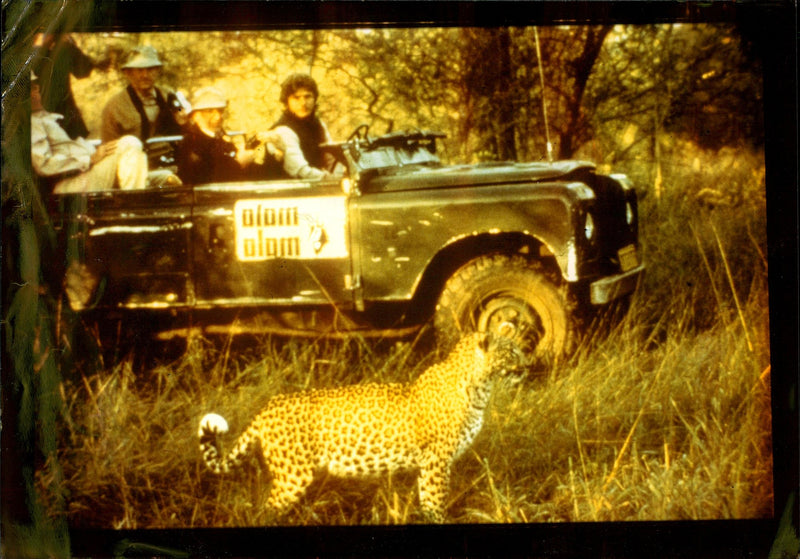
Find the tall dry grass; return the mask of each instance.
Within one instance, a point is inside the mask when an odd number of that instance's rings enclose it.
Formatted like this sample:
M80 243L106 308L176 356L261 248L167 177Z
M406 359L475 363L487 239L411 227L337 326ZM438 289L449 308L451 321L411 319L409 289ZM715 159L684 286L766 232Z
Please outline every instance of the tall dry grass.
M588 340L569 361L547 377L500 386L492 398L484 428L474 445L456 464L448 504L448 521L459 523L552 522L753 518L772 515L769 336L765 214L761 183L740 188L744 195L730 202L699 200L695 194L708 184L720 188L758 175L758 158L735 170L710 156L699 179L689 166L669 175L679 187L658 201L649 196L642 203L642 244L649 271L626 317L605 336ZM108 370L78 369L64 380L65 417L61 429L61 479L40 470L41 495L65 495L66 506L51 498L50 514L65 516L74 527L153 528L298 524L390 524L418 522L414 475L356 481L325 477L315 482L301 503L280 519L264 507L270 480L254 459L238 474L218 478L205 471L198 451L196 431L200 416L213 410L229 419L232 439L273 394L360 382L408 381L420 374L433 358L415 349L415 341L375 344L356 338L342 342L265 339L197 340L178 359L141 371L129 357Z

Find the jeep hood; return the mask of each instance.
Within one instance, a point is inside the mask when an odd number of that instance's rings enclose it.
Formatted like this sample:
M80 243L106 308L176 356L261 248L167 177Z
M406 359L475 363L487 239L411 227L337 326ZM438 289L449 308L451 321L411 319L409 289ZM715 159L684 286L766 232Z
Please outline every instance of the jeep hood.
M438 188L467 187L496 184L543 182L562 180L571 180L594 172L595 164L585 161L568 160L551 163L539 162L516 163L512 162L495 162L470 165L440 166L435 167L416 165L385 170L380 174L367 180L362 188L365 192L396 191Z

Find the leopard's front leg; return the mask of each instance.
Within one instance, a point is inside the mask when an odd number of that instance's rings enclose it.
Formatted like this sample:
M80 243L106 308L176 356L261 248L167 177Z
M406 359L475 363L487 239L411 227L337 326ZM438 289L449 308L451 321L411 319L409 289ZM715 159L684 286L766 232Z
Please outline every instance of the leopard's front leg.
M447 460L435 457L428 460L421 466L418 481L420 507L424 515L433 522L441 524L444 520L444 506L449 486L450 466Z

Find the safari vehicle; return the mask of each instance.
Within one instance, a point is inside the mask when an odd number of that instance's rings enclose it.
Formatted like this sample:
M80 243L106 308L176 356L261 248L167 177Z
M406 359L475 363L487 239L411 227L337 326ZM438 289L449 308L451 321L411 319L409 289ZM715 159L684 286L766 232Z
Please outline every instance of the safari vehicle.
M137 191L112 191L54 196L51 200L52 216L65 241L67 294L72 309L100 318L134 318L138 327L151 326L163 336L188 333L192 328L210 332L268 332L290 335L410 335L429 323L443 343L465 330L491 330L508 321L529 350L556 357L567 351L581 317L631 296L644 269L639 254L636 192L623 175L600 176L592 163L577 161L517 163L513 162L444 166L436 155L436 142L443 135L424 131L396 132L374 138L363 125L347 141L327 146L348 169L344 176L316 181L300 180L204 184Z

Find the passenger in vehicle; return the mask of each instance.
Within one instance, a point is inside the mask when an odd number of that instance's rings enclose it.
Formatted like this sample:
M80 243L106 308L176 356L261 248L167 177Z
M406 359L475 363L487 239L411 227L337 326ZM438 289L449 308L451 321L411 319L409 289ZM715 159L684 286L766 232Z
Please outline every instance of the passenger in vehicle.
M42 96L38 77L32 73L31 78L31 154L33 171L51 187L56 194L88 192L112 189L116 185L125 190L145 188L147 177L147 159L140 140L130 135L95 146L83 137L72 139L60 125L62 115L47 111L42 104Z
M184 128L183 133L184 137L177 151L178 176L185 184L197 184L215 182L229 182L245 180L257 180L269 178L270 166L279 166L275 158L280 156L281 152L274 144L280 141L280 137L276 132L257 133L248 147L243 136L237 136L237 143L224 131L224 118L228 103L225 94L215 87L204 87L197 90L192 97L191 104L190 122Z
M175 94L154 84L163 68L157 52L152 46L140 46L131 51L121 69L129 83L128 87L120 91L109 100L102 111L101 138L103 143L127 135L134 135L144 142L150 137L181 134L181 124L186 121L186 115L181 112L179 103L174 102Z
M332 155L324 153L319 144L332 141L327 128L316 114L319 92L317 82L309 74L292 74L281 85L280 101L284 107L283 115L273 126L274 130L280 134L284 146L283 169L286 176L293 178L322 178L331 175L330 169L336 164Z

